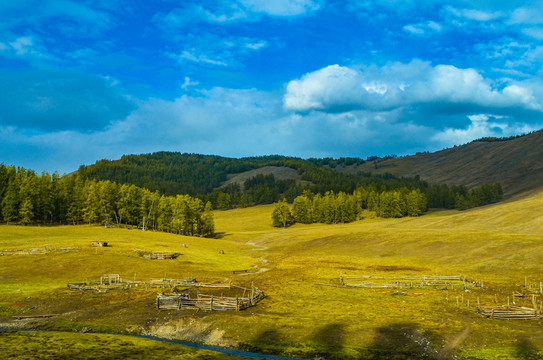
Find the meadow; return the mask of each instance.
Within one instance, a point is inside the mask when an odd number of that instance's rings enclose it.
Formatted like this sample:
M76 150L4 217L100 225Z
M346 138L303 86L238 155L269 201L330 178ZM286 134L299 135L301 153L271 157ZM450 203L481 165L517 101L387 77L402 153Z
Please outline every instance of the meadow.
M501 305L511 301L528 307L532 298L513 298L513 292L527 293L523 286L526 279L533 284L543 280L543 191L535 191L499 203L464 211L432 211L419 218L381 219L366 211L362 220L347 224L298 224L286 229L271 227L271 205L214 212L217 239L190 237L147 231L87 226L67 226L45 227L0 226L0 249L28 248L48 244L54 247L79 247L79 250L38 255L0 256L0 327L24 327L117 334L129 333L146 334L288 356L307 357L323 356L330 359L402 358L458 359L537 359L543 356L543 321L510 321L484 318L473 311L478 298L481 305ZM205 282L229 282L249 287L252 283L265 292L266 298L254 307L238 312L157 311L154 306L157 290L120 290L101 293L68 290L66 283L96 279L107 273L119 274L125 279L175 278L192 277ZM483 290L386 289L365 289L338 287L340 274L378 276L460 275L485 281ZM156 251L176 251L182 254L176 260L148 260L137 255L134 248ZM23 335L11 334L4 346L18 348L21 359L25 356ZM107 241L113 246L106 248L92 248L91 241ZM18 316L51 314L48 318L14 320ZM50 351L48 341L41 341L40 351ZM92 346L87 334L81 334L82 343ZM233 274L233 270L248 270L249 274ZM200 356L191 350L182 350L189 356ZM59 336L55 343L75 341L73 337L61 341Z

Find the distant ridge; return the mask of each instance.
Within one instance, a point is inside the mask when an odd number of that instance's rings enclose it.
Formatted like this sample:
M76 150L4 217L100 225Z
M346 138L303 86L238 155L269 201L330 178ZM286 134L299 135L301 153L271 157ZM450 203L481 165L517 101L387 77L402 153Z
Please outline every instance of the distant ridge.
M506 195L512 195L538 188L543 187L543 129L526 135L501 139L497 138L483 138L464 145L432 153L423 153L411 156L367 162L363 164L342 169L342 171L363 171L378 174L390 173L397 176L418 176L431 183L441 183L465 185L469 188L479 186L485 183L500 182Z
M236 159L210 155L165 152L137 155L126 155L118 160L100 160L93 165L80 167L78 173L85 177L133 184L170 195L184 193L195 195L207 194L224 186L236 185L243 186L244 182L252 177L273 175L277 181L294 181L297 185L317 184L317 190L353 191L362 174L382 175L391 174L395 176L412 178L418 175L421 179L435 184L462 185L472 188L487 183L500 182L507 196L543 187L543 129L533 133L505 138L482 138L463 145L432 153L427 152L398 158L393 156L381 158L373 156L365 160L357 158L342 158L304 159L274 155Z

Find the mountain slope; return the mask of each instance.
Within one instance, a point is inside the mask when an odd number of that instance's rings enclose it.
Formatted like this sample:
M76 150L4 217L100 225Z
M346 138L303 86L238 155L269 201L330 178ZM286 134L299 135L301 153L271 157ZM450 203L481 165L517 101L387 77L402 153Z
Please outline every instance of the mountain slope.
M488 141L480 140L464 145L436 152L370 162L357 166L344 169L341 171L364 171L376 174L390 173L397 176L413 176L418 175L423 179L431 183L461 184L471 188L486 183L500 182L507 195L516 194L543 186L543 129L536 132L509 140Z

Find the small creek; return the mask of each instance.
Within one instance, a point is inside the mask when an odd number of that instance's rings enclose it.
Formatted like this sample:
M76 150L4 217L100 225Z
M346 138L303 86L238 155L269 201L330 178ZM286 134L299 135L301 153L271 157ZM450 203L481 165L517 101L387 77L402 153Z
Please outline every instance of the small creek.
M308 359L285 357L251 352L223 347L198 344L177 340L163 338L147 335L114 334L104 334L106 335L110 335L131 337L142 338L156 341L172 343L175 344L199 349L211 351L227 355L250 358L257 359L290 360L306 360ZM0 329L0 332L47 332L72 333L67 331L44 330L28 329Z

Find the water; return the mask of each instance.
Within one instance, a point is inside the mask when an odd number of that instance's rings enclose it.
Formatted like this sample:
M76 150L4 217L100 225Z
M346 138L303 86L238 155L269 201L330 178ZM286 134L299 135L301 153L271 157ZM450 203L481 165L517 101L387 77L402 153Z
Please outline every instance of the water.
M168 339L147 335L133 335L107 334L109 335L122 336L135 337L158 341L171 343L194 348L211 351L227 355L250 358L257 359L284 360L308 360L301 358L284 357L273 355L263 354L239 350L216 346L192 343L179 340ZM24 330L0 329L0 332L24 332L28 331L35 332L65 332L67 331L37 330L34 329Z

